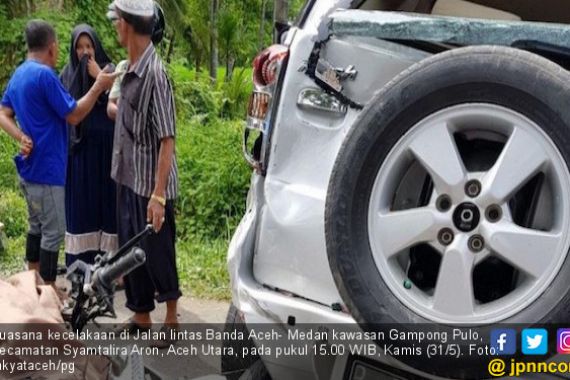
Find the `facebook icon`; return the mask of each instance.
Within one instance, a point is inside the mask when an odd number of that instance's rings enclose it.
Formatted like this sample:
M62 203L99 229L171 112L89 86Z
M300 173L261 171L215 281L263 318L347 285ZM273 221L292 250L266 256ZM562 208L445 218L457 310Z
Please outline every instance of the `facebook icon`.
M491 337L490 341L491 347L493 347L498 355L512 355L516 353L516 331L513 329L495 329L491 331Z

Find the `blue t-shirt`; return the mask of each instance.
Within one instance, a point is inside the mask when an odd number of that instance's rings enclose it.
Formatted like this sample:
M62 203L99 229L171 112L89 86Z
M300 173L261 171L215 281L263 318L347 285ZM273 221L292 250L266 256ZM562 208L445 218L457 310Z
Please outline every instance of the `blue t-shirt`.
M19 176L27 182L39 184L61 186L65 185L67 152L67 127L66 116L75 109L77 103L63 86L53 69L34 60L28 59L18 67L9 82L1 102L2 106L11 108L14 112L19 125L23 132L33 140L33 148L31 154L25 159L19 154L14 158Z

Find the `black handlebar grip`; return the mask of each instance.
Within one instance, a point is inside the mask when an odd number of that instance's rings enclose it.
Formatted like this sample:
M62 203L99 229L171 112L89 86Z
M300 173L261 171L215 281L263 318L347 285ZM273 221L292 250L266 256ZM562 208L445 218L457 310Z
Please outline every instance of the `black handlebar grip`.
M136 247L127 254L121 257L115 262L104 267L102 267L94 277L94 287L101 285L109 290L113 281L131 272L131 271L144 264L146 260L146 254L141 248Z

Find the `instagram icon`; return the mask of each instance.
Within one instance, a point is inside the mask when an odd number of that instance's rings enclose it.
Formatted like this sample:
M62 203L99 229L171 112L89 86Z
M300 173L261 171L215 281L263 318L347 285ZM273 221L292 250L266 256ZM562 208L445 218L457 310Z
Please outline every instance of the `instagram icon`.
M558 329L557 332L557 352L560 354L570 354L570 329L565 328L563 329Z

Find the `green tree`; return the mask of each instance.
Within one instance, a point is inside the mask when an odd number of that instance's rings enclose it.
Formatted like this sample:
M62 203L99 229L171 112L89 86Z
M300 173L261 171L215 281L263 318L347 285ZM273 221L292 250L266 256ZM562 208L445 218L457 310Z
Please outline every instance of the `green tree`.
M0 4L4 9L8 18L11 19L17 18L25 16L30 16L35 10L35 2L32 0L0 0Z
M209 38L210 42L209 67L210 77L213 84L215 84L217 79L218 57L218 38L217 23L219 7L219 3L218 0L210 0L209 15Z
M265 22L267 15L266 11L267 1L269 0L261 0L261 8L259 26L258 48L258 51L262 49L264 45L264 41L265 29Z
M182 43L185 45L188 56L188 62L193 62L197 71L199 71L203 62L209 53L209 0L195 0L188 3L187 24L183 34L183 39Z
M166 21L166 28L163 46L168 43L168 47L166 55L166 61L170 64L174 49L176 36L183 36L188 24L186 17L187 11L188 13L187 1L183 0L157 0L164 12Z
M2 46L0 53L0 88L3 89L8 79L14 68L19 62L25 58L25 44L23 32L23 28L25 24L25 20L24 16L26 9L10 8L16 1L0 0L0 25L3 25L0 29L0 46Z
M219 45L226 67L225 81L227 82L231 79L236 58L237 46L241 37L241 31L239 25L239 20L242 19L242 13L240 9L228 2L220 10L218 21L218 31Z

